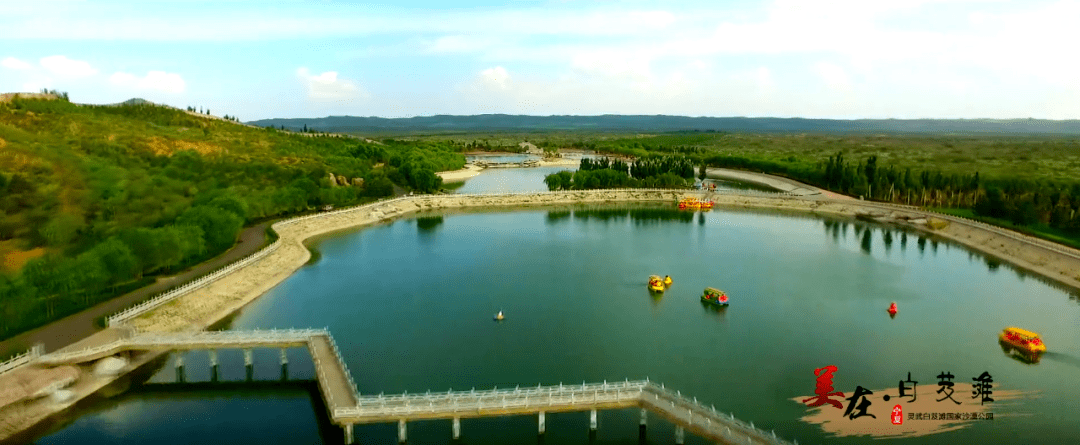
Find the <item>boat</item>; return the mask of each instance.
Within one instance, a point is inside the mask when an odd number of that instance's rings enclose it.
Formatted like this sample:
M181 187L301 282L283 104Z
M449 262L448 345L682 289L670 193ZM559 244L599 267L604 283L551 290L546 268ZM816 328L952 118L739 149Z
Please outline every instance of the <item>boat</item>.
M648 286L650 290L657 292L664 292L665 288L663 281L658 275L651 275L649 278Z
M710 200L701 200L695 197L686 197L678 202L678 208L681 210L709 210L714 206L714 202Z
M500 311L494 316L494 320L497 321L501 321L505 319L504 315L502 311Z
M666 286L670 286L673 282L673 281L670 276L666 275L663 281L663 282Z
M686 197L678 202L678 209L683 210L699 210L701 207L701 202L695 197Z
M701 298L701 301L721 306L727 306L729 303L729 299L725 292L715 288L706 287Z
M1037 355L1046 352L1047 348L1040 338L1039 334L1016 327L1006 327L999 335L999 342L1005 345L1010 346L1028 354Z

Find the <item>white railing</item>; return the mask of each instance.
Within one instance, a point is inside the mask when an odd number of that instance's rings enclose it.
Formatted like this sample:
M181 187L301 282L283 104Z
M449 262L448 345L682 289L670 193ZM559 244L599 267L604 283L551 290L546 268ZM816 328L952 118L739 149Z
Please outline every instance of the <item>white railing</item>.
M36 345L29 350L23 353L13 356L4 362L0 362L0 375L29 363L40 357L43 350L42 345Z
M723 437L732 443L754 443L773 444L787 443L776 436L774 432L766 432L754 426L752 422L747 423L735 418L734 414L724 414L718 411L713 407L707 407L695 398L692 400L678 392L667 389L662 385L650 384L646 390L647 394L643 396L643 402L650 404L674 417L681 420L688 426L705 430L710 434L716 437Z
M106 352L110 352L121 348L127 343L127 339L118 339L106 344L65 352L54 352L40 356L36 361L48 364L62 363L73 360Z
M627 381L621 382L609 382L575 385L541 386L524 388L460 391L437 393L385 395L358 397L356 407L337 408L332 411L335 421L350 422L379 421L389 418L448 418L467 413L477 415L486 410L493 414L509 411L538 412L553 409L592 409L598 406L637 406L662 412L683 426L705 431L710 438L722 438L732 443L769 444L787 444L772 432L767 432L737 419L731 414L724 414L693 399L649 381Z
M311 337L319 335L329 335L325 329L287 329L283 330L271 329L272 330L216 331L194 331L174 333L144 333L134 336L127 340L127 345L134 348L146 348L186 346L195 345L216 345L240 347L247 344L269 344L297 342L307 342Z
M328 331L324 333L328 340L337 361L341 368L354 395L358 398L359 392L358 387L353 378L350 371L341 354L332 335L331 336Z
M208 274L152 298L122 311L107 318L107 326L115 326L164 304L190 292L203 287L230 273L264 257L278 248L281 243L280 239L248 256Z
M225 331L198 331L175 333L139 333L115 340L106 344L69 351L44 354L37 358L39 362L50 364L70 361L122 349L148 349L198 345L219 345L223 347L242 347L246 344L257 345L261 343L306 342L313 336L328 335L327 329L301 329L275 330Z
M365 417L406 416L436 413L449 416L455 413L510 409L533 409L537 411L552 407L581 406L585 407L606 403L636 403L646 385L645 380L574 385L542 386L524 388L460 391L455 392L437 393L367 396L359 397L356 407L335 410L334 417Z

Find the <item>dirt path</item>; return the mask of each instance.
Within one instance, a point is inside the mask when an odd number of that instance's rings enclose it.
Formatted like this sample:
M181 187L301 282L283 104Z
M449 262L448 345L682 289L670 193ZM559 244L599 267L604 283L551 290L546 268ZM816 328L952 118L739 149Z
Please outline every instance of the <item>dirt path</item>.
M192 280L233 262L254 252L262 246L266 237L266 228L271 222L265 222L242 230L238 242L233 248L214 258L175 275L160 278L153 284L103 302L82 311L0 342L0 359L24 352L36 343L44 343L46 351L53 351L76 342L100 330L93 322L100 317L113 314L148 298L178 285Z

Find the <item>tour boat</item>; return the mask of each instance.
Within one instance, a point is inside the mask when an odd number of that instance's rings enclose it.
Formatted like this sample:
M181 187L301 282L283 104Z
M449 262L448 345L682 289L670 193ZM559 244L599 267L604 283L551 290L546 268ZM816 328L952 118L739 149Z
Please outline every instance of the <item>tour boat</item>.
M701 209L701 202L695 197L687 197L678 202L678 209L683 210L697 210Z
M895 302L892 302L890 306L887 310L887 311L891 316L895 316L896 315L898 311L897 306Z
M663 292L665 289L663 281L659 276L655 275L650 275L648 286L650 290L658 292Z
M725 292L711 287L706 287L700 299L705 302L721 306L727 306L729 303L729 299Z
M1006 327L999 335L999 341L1004 344L1018 349L1031 354L1038 354L1046 352L1047 348L1039 337L1039 334L1015 327Z
M709 210L714 206L714 202L710 200L700 200L695 197L686 197L678 202L678 209L683 210Z

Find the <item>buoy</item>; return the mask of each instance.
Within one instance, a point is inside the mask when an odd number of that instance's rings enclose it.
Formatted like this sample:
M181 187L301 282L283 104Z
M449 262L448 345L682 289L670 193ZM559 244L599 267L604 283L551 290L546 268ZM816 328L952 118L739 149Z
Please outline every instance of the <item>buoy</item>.
M896 315L898 311L897 306L895 302L892 302L890 306L887 311L891 315Z
M499 311L494 318L494 320L498 321L502 321L505 318L502 311Z

